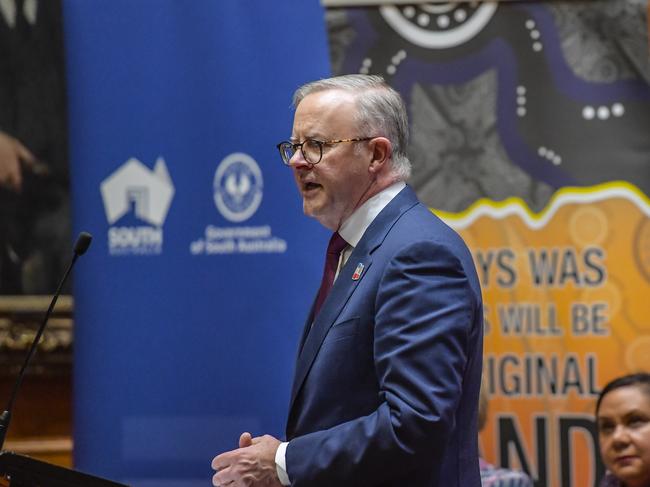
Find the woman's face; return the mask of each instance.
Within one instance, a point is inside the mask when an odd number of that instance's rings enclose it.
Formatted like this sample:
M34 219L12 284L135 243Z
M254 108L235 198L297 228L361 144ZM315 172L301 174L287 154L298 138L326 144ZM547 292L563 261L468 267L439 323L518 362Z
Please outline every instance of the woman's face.
M605 395L601 402L597 417L601 455L607 468L628 487L650 487L650 392L643 388L633 385L612 390Z

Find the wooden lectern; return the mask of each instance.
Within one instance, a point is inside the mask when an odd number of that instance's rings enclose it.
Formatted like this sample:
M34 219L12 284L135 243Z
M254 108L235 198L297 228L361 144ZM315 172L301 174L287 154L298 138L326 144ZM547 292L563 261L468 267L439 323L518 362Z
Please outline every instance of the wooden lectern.
M129 487L125 485L51 464L22 455L7 451L0 453L0 486L19 487Z

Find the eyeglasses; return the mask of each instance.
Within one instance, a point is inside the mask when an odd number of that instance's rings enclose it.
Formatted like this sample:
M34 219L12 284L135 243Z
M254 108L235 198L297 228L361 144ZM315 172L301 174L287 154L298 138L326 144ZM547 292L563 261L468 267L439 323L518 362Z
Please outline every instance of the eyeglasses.
M362 138L356 138L336 140L322 141L310 138L306 139L301 143L293 143L289 141L284 141L278 144L277 147L280 153L282 160L285 165L290 165L290 160L299 148L306 162L312 165L318 164L321 160L323 155L323 146L344 143L370 140L376 137L364 137Z

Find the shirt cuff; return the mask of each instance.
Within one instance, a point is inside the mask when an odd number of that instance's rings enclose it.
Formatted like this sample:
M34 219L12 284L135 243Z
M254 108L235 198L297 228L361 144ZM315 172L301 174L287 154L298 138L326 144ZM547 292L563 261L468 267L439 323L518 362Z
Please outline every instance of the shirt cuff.
M289 442L281 442L276 451L275 458L276 468L278 477L283 486L290 486L290 482L287 471L286 466L286 450Z

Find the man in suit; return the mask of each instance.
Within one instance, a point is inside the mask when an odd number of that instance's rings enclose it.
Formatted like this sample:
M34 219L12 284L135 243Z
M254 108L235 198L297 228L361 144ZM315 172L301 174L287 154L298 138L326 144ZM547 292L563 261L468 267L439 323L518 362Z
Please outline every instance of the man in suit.
M406 155L408 124L403 100L378 76L349 75L317 81L301 87L294 96L295 116L291 140L278 145L284 163L290 166L303 200L304 212L335 232L329 244L323 283L306 324L298 355L284 443L268 435L256 438L242 433L239 449L218 455L213 461L213 485L247 486L372 487L480 487L477 438L477 407L481 378L482 346L482 302L479 284L470 254L460 237L422 205L405 182L411 167ZM334 271L327 270L333 260Z

